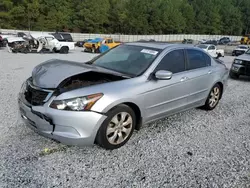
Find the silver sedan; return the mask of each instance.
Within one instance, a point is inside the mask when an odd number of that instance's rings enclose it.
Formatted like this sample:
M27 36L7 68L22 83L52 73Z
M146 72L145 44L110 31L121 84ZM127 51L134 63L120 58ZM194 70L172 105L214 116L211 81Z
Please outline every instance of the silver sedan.
M187 45L155 43L131 43L123 44L85 63L79 63L60 60L51 60L43 63L34 68L32 76L23 83L19 96L19 104L21 116L28 126L40 134L69 145L87 145L95 143L106 149L115 149L124 145L130 138L135 129L139 130L141 125L149 123L173 114L193 108L200 107L206 110L213 110L218 104L226 88L229 71L222 61L213 58L199 48Z

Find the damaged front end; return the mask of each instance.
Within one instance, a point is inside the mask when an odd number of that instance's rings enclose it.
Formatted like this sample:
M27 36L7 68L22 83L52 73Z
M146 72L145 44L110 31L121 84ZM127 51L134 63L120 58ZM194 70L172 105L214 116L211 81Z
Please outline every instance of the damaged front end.
M27 85L25 89L24 96L26 100L30 105L37 106L42 105L46 102L53 96L58 96L63 93L77 89L112 82L123 80L128 78L118 73L106 70L99 67L83 64L73 62L58 60L51 60L46 62L35 67L32 73L32 77L27 80Z
M96 132L102 123L106 118L106 114L99 113L91 110L92 106L105 94L101 93L87 93L75 96L63 98L57 97L63 93L81 88L94 86L122 80L128 78L121 75L114 74L86 65L81 65L76 63L62 62L51 61L36 67L31 76L23 85L19 97L19 109L21 116L28 126L37 132L42 135L70 145L78 145L93 144L95 139Z
M104 83L117 81L125 79L124 77L114 75L105 73L95 72L92 71L76 75L68 78L61 82L57 89L62 93L68 91L84 87L89 87L87 86L102 84Z
M86 73L75 75L68 78L64 80L55 88L40 88L34 85L33 83L33 79L31 76L27 81L27 83L25 87L24 97L28 104L34 106L39 106L44 104L53 96L57 96L65 92L77 89L105 83L117 81L125 79L124 77L109 74L96 72L86 72Z

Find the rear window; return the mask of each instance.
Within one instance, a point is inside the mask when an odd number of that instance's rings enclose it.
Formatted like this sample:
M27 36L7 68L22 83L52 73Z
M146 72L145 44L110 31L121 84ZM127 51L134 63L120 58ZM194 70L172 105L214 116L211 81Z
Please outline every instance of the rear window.
M73 42L72 36L69 34L61 34L65 41L69 42Z
M201 68L206 67L211 65L211 59L208 55L203 52L199 50L189 49L187 49L188 68L188 70L198 69Z

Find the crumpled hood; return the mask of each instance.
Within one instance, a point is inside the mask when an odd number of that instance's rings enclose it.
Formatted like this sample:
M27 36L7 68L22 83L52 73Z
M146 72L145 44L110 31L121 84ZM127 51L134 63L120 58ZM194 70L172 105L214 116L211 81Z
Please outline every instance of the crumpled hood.
M73 62L69 61L54 59L53 59L40 64L33 69L32 74L33 84L38 87L45 88L57 88L58 85L64 80L69 77L79 74L92 71L97 72L102 72L107 73L114 74L113 71L108 71L105 69L89 65L82 63Z
M250 54L244 54L239 56L235 59L243 60L244 61L250 61Z

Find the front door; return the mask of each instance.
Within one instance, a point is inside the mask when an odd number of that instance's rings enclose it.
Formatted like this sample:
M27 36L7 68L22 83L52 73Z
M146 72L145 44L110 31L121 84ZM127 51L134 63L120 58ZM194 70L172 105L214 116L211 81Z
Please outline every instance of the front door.
M148 90L143 94L144 99L145 110L147 119L144 120L147 121L152 120L160 118L169 114L171 114L184 109L187 103L187 99L189 94L189 89L186 84L187 79L186 78L185 58L183 49L177 49L168 53L161 61L156 68L154 72L161 70L166 70L172 72L173 74L172 78L168 80L151 80L147 82L147 86Z

